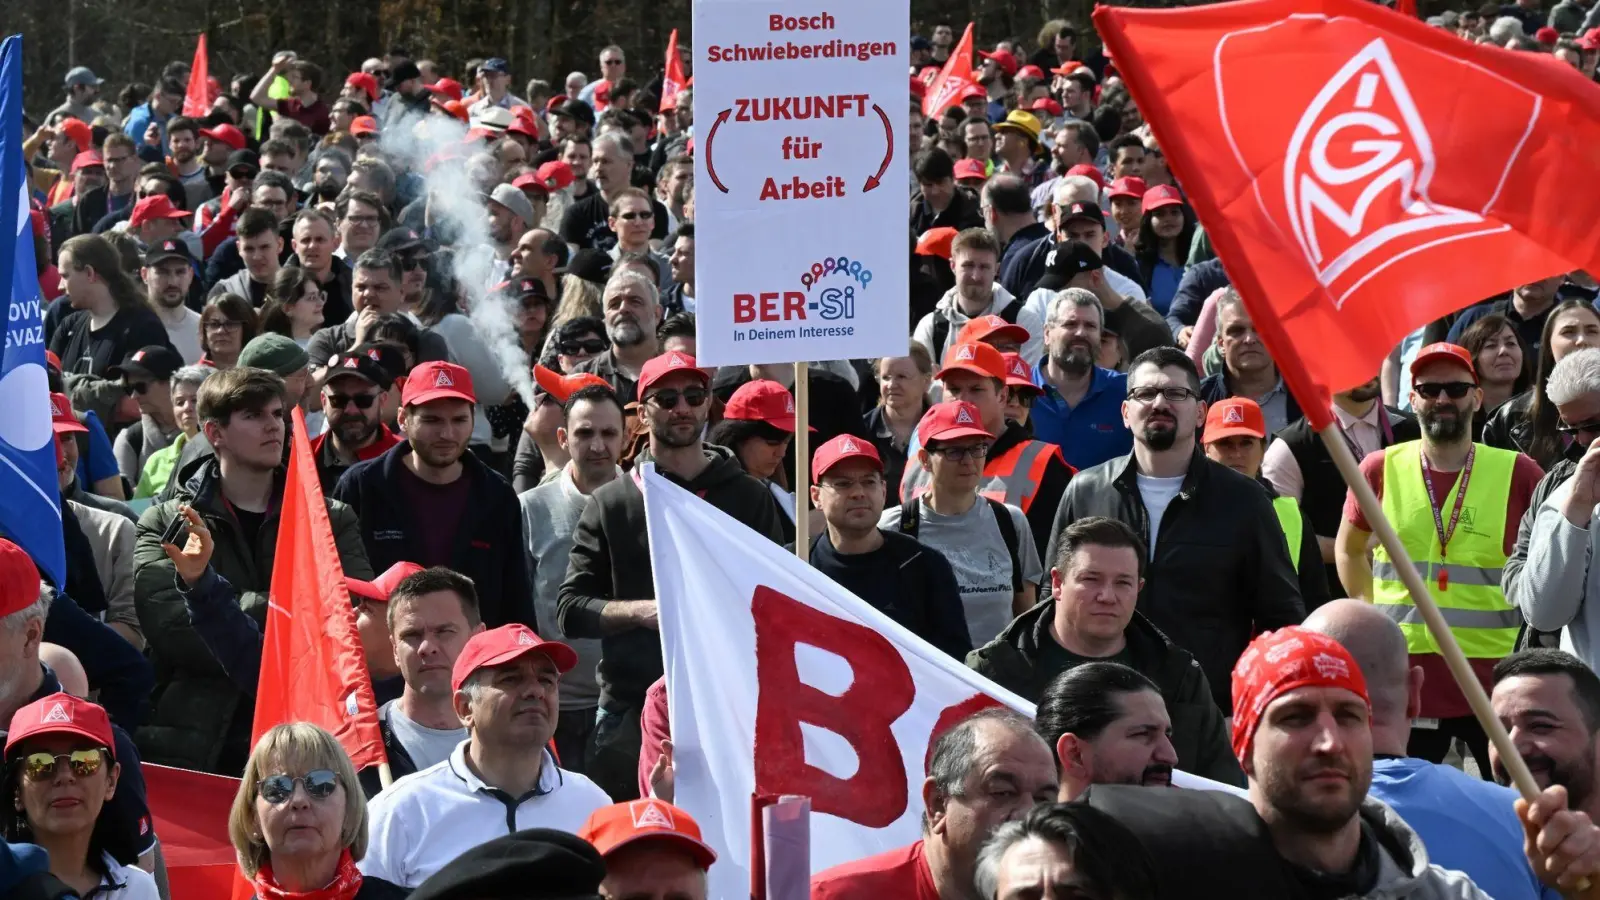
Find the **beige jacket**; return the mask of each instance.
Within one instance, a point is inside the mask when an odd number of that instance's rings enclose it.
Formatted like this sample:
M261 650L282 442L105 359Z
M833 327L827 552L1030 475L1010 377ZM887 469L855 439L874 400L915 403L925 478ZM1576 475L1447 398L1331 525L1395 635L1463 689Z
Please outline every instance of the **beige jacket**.
M96 573L107 598L106 622L123 624L143 637L135 605L133 556L136 536L136 525L123 516L94 508L72 500L67 500L93 550Z

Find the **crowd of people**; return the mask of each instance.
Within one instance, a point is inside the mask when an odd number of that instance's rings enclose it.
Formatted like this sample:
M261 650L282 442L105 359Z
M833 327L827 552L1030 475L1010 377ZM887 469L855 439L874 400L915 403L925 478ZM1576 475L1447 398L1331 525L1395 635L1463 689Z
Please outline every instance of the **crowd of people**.
M704 897L716 853L674 798L673 752L640 468L645 464L832 579L933 647L1037 706L1037 717L985 710L937 735L923 787L923 839L816 875L813 897L984 900L1193 896L1196 884L1247 897L1542 898L1600 878L1600 644L1600 538L1600 284L1587 272L1553 273L1416 329L1367 380L1333 396L1331 414L1543 793L1522 805L1396 569L1285 382L1124 84L1091 33L1055 19L1031 41L997 42L951 107L923 115L928 86L955 46L950 23L910 39L909 313L905 355L811 364L810 459L797 459L793 366L702 367L695 359L694 92L603 48L598 73L514 86L511 61L479 58L454 70L396 47L345 76L284 50L263 70L213 85L209 109L182 115L190 72L179 62L113 98L86 67L66 73L64 102L25 130L68 575L52 585L17 545L0 540L0 721L10 802L0 888L8 896L167 897L166 872L139 765L146 762L242 778L227 831L259 898ZM251 740L294 409L302 413L375 695L392 784L313 724L287 722ZM1600 5L1523 1L1428 20L1464 38L1554 56L1593 78L1600 53ZM1244 791L1167 791L1179 769Z

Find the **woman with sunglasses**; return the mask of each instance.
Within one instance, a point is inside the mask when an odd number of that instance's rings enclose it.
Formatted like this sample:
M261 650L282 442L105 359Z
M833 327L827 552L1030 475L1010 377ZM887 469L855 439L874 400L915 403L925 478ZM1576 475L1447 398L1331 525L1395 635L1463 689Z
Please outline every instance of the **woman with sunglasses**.
M253 883L257 900L386 900L404 897L407 892L383 880L364 878L355 866L366 852L368 823L365 797L352 764L336 738L313 723L290 723L271 728L257 743L249 759L229 817L229 833L244 877Z
M6 781L13 811L4 830L7 841L39 844L49 852L50 872L82 896L118 900L158 900L158 893L153 877L136 866L122 866L114 857L133 858L138 854L121 845L128 838L100 813L115 793L120 772L110 720L102 707L66 693L56 693L20 708L11 720L5 747Z
M546 362L546 366L565 373L572 373L578 365L606 351L610 346L602 319L597 316L584 315L568 320L555 328L550 344L554 354L554 364Z
M219 370L234 368L242 349L258 332L257 314L246 299L234 294L221 294L208 302L202 311L200 325L200 345L203 352L201 362Z
M1549 312L1542 332L1536 372L1531 388L1512 397L1490 416L1482 432L1482 442L1490 446L1516 450L1529 456L1547 470L1564 457L1575 459L1583 453L1581 448L1574 450L1570 436L1562 434L1560 416L1548 395L1546 384L1556 363L1575 350L1600 347L1600 313L1587 301L1576 299L1560 303Z

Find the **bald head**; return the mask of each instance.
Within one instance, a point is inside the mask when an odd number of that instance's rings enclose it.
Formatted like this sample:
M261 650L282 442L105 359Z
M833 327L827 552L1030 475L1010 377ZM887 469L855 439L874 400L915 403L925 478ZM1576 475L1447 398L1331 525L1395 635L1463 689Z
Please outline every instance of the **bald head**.
M1405 717L1408 692L1409 659L1406 639L1399 626L1371 604L1360 600L1346 598L1332 601L1320 607L1305 620L1302 627L1331 637L1347 649L1359 665L1366 680L1375 718Z

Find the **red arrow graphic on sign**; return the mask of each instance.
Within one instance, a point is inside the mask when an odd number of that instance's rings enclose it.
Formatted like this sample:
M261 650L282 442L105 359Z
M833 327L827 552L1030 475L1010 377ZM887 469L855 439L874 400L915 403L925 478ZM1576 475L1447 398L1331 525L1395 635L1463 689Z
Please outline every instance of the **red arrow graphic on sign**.
M888 115L875 103L873 108L881 120L885 131L887 144L885 157L876 173L868 178L863 188L863 193L868 192L879 186L881 177L883 176L894 156L894 135Z
M706 163L708 175L715 187L725 194L729 193L728 188L720 181L714 167L712 152L712 144L718 129L731 115L731 108L721 112L717 117L706 137L705 151Z

